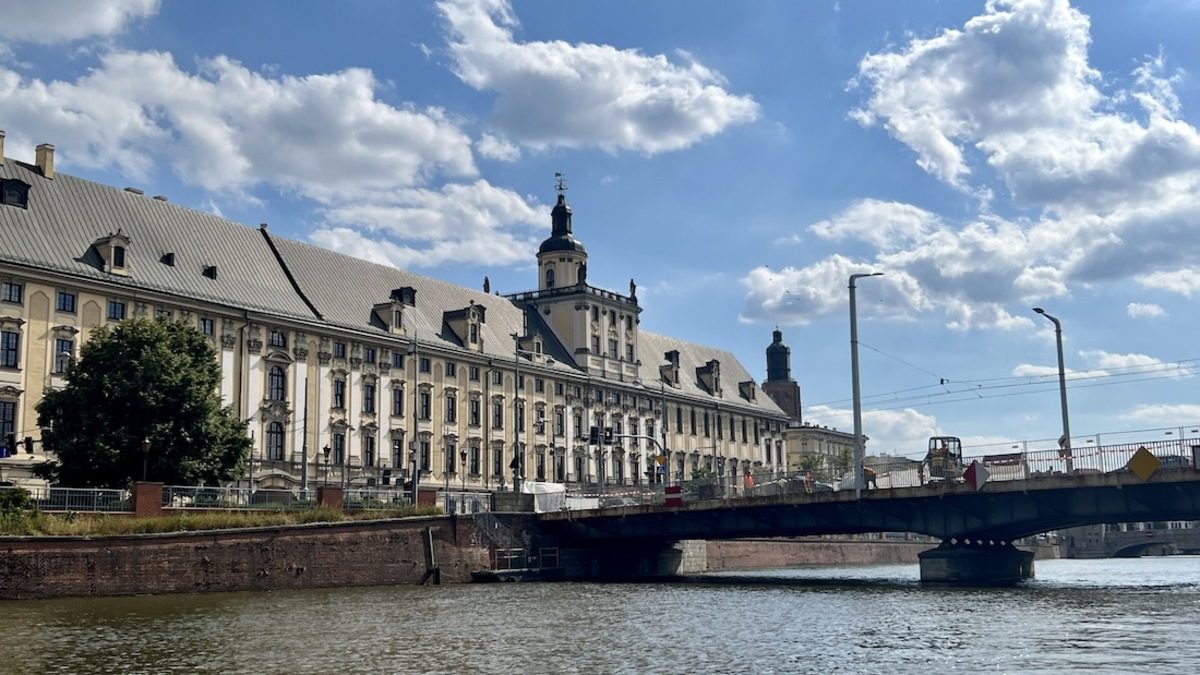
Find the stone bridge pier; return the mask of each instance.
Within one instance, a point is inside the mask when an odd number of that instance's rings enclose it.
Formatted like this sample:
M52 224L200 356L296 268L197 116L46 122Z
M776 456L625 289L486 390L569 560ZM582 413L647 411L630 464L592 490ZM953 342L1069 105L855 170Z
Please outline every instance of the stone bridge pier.
M1034 577L1034 552L1019 549L1009 542L953 542L948 539L936 548L919 553L920 579L925 582L1009 583Z

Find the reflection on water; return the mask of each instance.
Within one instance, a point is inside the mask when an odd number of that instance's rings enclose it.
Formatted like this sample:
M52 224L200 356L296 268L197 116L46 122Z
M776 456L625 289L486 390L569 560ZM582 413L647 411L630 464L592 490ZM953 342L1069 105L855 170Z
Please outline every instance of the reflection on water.
M352 589L14 602L0 603L0 671L51 673L344 672L429 673L930 672L960 671L1021 672L1194 672L1200 659L1200 558L1173 557L1090 561L1038 561L1036 580L1007 588L922 586L915 565L808 568L710 576L664 584L526 584Z

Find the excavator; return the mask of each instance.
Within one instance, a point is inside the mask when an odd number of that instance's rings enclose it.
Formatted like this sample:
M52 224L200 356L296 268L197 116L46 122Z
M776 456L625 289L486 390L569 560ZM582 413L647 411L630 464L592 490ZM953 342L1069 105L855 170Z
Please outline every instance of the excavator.
M957 482L963 480L962 448L960 438L951 436L938 436L929 438L928 451L923 463L923 467L929 483L948 482Z

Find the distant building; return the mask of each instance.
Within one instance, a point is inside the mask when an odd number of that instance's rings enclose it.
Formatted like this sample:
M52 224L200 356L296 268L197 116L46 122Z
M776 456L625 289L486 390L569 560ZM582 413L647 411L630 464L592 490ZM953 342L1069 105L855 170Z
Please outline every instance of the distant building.
M575 483L637 484L658 476L676 479L702 467L741 477L757 465L783 467L786 415L729 352L639 330L641 309L632 281L627 295L588 284L587 252L572 232L571 211L561 191L552 212L552 232L537 252L538 290L504 296L465 288L272 235L265 224L254 229L129 189L111 188L54 171L54 146L40 145L33 165L5 158L0 131L0 438L19 440L18 456L0 459L0 481L26 480L31 463L45 459L34 407L46 391L63 386L66 367L95 328L136 316L184 319L209 337L222 367L221 399L248 423L254 442L246 474L259 487L288 488L325 481L358 486L394 485L415 466L422 486L474 490L511 489L514 478ZM590 427L612 428L617 441L612 447L588 444Z
M771 345L766 348L767 378L761 387L790 419L784 434L788 457L785 465L794 471L799 470L811 471L824 477L833 478L848 470L853 463L855 435L832 428L808 424L803 421L800 385L792 378L790 361L791 349L783 342L781 329L773 330Z

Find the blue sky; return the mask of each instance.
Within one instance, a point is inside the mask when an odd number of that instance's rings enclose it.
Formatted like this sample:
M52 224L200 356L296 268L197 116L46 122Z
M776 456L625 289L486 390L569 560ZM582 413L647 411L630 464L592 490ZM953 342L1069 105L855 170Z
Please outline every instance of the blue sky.
M1075 444L1163 435L1116 432L1200 424L1195 377L1200 286L1200 52L1194 44L1200 4L1183 0L1137 2L714 2L686 1L581 3L466 0L435 2L158 2L154 0L27 2L0 0L0 118L9 156L30 160L37 142L55 143L60 170L114 185L131 185L250 225L268 221L273 232L473 287L487 274L502 293L534 288L533 251L548 231L554 172L566 173L577 234L589 248L589 282L622 291L636 278L646 329L731 349L760 378L772 327L782 326L811 422L850 429L847 275L876 269L886 276L859 282L865 431L873 451L916 455L928 434L949 433L1002 452L1012 440L1056 438L1060 430L1053 332L1030 308L1041 305L1064 321Z

